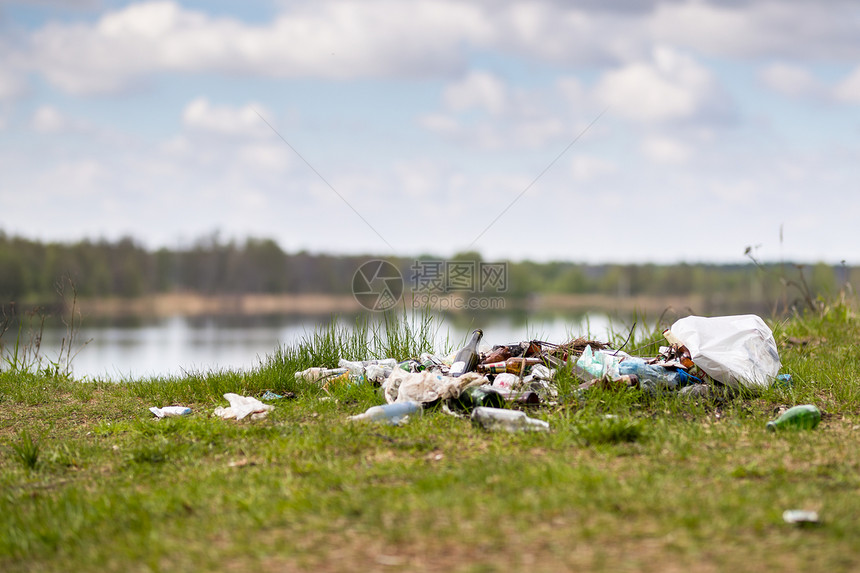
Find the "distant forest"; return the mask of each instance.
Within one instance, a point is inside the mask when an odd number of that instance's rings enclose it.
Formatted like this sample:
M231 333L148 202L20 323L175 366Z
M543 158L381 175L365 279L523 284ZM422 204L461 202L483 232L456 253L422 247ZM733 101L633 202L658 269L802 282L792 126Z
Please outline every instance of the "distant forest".
M220 241L217 234L201 239L184 248L148 250L131 238L110 242L85 240L73 243L44 243L7 235L0 230L0 303L50 304L58 301L58 285L64 280L73 284L79 298L123 297L128 298L169 292L191 292L206 295L303 293L350 294L353 277L360 265L377 256L352 256L285 252L271 239L248 239L243 242ZM504 295L514 299L543 294L602 294L616 296L679 296L694 295L719 298L722 302L771 301L791 296L801 302L831 296L860 279L860 268L828 265L759 264L750 259L749 263L732 265L702 264L586 264L571 262L486 261L494 263L506 262L507 282ZM384 258L399 267L407 288L417 261L439 260L431 256ZM478 253L462 253L450 260L482 261Z

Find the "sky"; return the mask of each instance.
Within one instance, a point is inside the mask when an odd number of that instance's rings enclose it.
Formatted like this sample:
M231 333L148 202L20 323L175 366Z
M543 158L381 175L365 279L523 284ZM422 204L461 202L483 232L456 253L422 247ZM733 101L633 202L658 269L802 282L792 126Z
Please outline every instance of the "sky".
M458 1L454 0L140 1L81 0L22 2L0 0L0 231L46 242L130 238L149 248L186 246L206 237L241 241L248 237L275 239L285 251L445 257L467 250L479 251L486 260L562 260L589 263L744 263L747 246L759 260L860 264L860 4L853 1L782 0Z

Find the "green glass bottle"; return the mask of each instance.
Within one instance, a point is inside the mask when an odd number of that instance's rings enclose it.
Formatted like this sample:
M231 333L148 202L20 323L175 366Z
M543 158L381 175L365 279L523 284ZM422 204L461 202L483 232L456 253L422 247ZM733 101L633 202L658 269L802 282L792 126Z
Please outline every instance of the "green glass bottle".
M821 414L818 408L813 405L798 405L787 410L775 420L768 422L766 425L767 430L772 431L783 429L812 429L816 427L821 419Z
M462 391L460 395L455 402L458 407L465 410L470 411L477 407L487 407L504 408L506 400L501 393L494 389L489 387L469 387Z
M482 329L475 329L472 333L470 340L456 355L449 371L449 376L454 377L458 377L467 372L474 371L478 365L479 359L477 348L483 334Z

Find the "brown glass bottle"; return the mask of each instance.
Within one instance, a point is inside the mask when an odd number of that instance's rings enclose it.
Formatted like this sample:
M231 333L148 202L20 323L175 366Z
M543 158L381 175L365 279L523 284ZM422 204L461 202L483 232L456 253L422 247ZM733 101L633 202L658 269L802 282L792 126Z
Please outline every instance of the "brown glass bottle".
M502 373L521 374L530 367L542 363L541 358L532 358L517 357L510 358L503 362L499 362L483 364L478 367L478 370L483 373L491 373L495 374Z

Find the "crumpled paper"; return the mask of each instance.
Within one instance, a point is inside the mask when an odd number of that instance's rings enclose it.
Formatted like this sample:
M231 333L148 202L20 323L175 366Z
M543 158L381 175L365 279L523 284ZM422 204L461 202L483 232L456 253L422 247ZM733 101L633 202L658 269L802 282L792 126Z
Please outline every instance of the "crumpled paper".
M225 419L234 419L241 420L249 416L253 420L258 420L266 417L270 411L274 410L274 406L263 403L257 399L252 397L247 397L232 393L227 393L222 396L230 403L230 407L219 407L214 410L213 415Z

